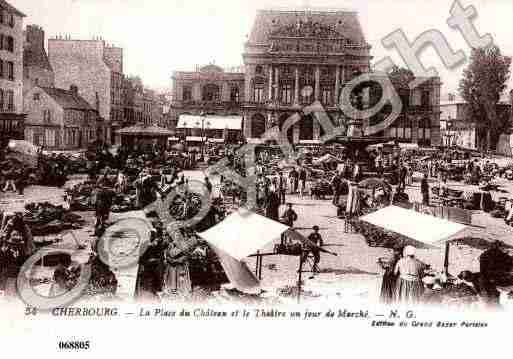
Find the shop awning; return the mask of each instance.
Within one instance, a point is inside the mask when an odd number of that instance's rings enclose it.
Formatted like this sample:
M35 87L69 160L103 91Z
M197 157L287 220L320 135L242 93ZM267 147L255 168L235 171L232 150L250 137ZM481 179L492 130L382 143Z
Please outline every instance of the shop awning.
M177 128L182 129L217 129L242 130L242 116L234 115L230 116L210 115L203 116L182 114L179 117Z
M360 218L360 220L399 234L420 242L433 246L438 246L444 240L448 239L467 227L464 225L421 213L395 206L390 206Z
M177 137L168 137L168 141L179 141L181 140Z
M264 140L260 138L248 138L247 141L248 144L263 144L264 142Z
M210 138L209 137L208 142L213 143L224 143L224 139L220 138Z
M164 136L166 137L174 135L174 132L158 126L153 125L149 126L139 125L135 125L133 126L127 127L117 130L116 133L121 135L130 136L144 136L157 137Z
M207 138L206 137L194 136L187 136L186 139L187 142L202 142L207 140Z
M319 140L300 140L299 142L300 144L309 145L316 145L321 144L321 141Z

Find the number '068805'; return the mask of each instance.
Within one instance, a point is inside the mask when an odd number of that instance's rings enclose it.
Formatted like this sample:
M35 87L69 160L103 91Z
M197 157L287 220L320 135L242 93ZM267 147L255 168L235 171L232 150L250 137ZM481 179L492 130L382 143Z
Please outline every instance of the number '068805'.
M58 346L60 350L89 350L90 348L90 341L88 340L86 341L59 341Z

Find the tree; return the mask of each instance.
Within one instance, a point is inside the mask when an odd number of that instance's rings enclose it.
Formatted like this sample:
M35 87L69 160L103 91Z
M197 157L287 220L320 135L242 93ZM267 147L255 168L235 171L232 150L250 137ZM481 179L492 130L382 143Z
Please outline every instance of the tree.
M490 150L496 146L499 136L508 127L508 120L506 116L499 116L497 112L497 106L510 78L511 57L503 56L500 50L497 46L493 45L488 47L473 49L471 54L469 66L463 72L463 76L459 84L459 91L461 96L468 104L468 115L465 119L476 124L478 128L483 128L486 133L486 149Z

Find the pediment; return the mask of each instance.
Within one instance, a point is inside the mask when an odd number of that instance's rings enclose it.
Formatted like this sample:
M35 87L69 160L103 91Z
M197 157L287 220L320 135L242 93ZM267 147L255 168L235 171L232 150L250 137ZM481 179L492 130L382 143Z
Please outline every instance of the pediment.
M326 39L342 39L345 37L335 29L335 26L326 25L318 22L298 20L297 23L279 26L270 32L270 38L303 38Z

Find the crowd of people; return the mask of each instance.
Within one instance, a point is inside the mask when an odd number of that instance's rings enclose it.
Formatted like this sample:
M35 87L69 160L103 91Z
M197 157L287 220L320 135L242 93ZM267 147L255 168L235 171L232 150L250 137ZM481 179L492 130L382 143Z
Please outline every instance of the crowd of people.
M513 268L513 257L506 253L502 242L496 241L479 256L480 272L463 271L455 278L451 278L445 273L438 275L434 274L429 265L425 264L416 257L416 248L409 245L403 248L399 247L395 248L391 257L378 259L378 263L384 270L380 296L382 303L387 304L401 303L406 304L416 304L439 305L444 303L444 295L448 295L452 289L456 288L460 291L465 291L466 295L474 298L473 302L488 308L497 308L499 304L500 293L496 287L503 285L509 285L512 279L511 272Z
M501 174L495 165L468 157L462 159L452 154L448 151L425 156L421 153L395 151L387 152L379 149L349 154L345 151L325 150L313 156L312 152L301 155L294 165L286 164L270 150L259 149L254 169L256 176L255 186L257 211L269 218L294 228L299 216L290 198L310 196L314 198L325 198L316 194L316 182L320 179L326 182L334 205L341 211L345 210L345 197L348 193L350 184L357 183L370 176L377 177L393 189L392 203L409 200L405 189L412 184L415 171L422 174L420 189L423 203L429 206L433 180L439 183L440 195L444 196L448 180L455 171L479 183L483 180ZM157 199L165 196L173 188L180 188L179 204L174 214L187 218L194 215L195 200L189 192L189 179L182 173L184 169L193 168L202 160L198 152L190 152L155 146L150 149L129 149L122 147L113 152L102 146L87 154L85 164L88 181L94 185L94 208L96 216L95 234L99 237L108 225L114 197L131 191L135 193L135 209L142 209ZM426 283L426 271L430 268L415 258L415 248L407 247L400 251L396 251L393 259L382 263L386 271L383 281L382 297L385 302L405 302L420 301L427 291L445 283ZM156 222L152 248L143 258L145 275L151 277L149 291L155 294L161 291L163 281L162 263L166 263L165 253L169 248L183 245L174 242ZM16 190L23 194L24 180L32 174L21 166L13 167L6 164L1 167L0 190ZM236 148L218 148L207 151L207 157L228 159L226 164L242 176L246 176L246 159L236 152ZM325 244L316 224L308 237L310 244L303 245L302 257L313 259L313 272L318 273L321 259L319 248ZM66 175L70 169L69 161L60 155L41 156L36 171L42 170L58 176ZM220 172L220 187L218 192L207 174L203 180L212 200L217 203L226 203L228 192L222 190L235 184ZM214 225L227 214L214 205L198 228L205 230ZM242 188L231 192L235 207L243 205L248 196ZM460 280L476 278L474 274L463 273ZM509 219L513 218L513 204L508 213ZM288 239L285 234L282 238L282 245L287 243ZM20 167L28 172L24 174L18 173ZM215 167L209 174L217 174ZM158 268L150 263L159 263ZM480 276L481 288L484 282ZM177 251L182 255L187 251Z

